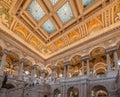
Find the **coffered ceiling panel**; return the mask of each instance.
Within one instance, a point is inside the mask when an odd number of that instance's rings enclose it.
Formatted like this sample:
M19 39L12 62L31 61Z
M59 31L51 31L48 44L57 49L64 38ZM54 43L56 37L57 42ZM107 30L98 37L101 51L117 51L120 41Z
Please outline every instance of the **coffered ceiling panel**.
M37 19L37 21L41 19L45 14L39 3L35 0L33 0L29 6L28 9L29 13L33 16L36 21Z
M44 25L43 23L42 27L46 32L50 34L51 33L55 31L56 29L54 25L51 21L51 20L48 19L45 23L44 21Z
M58 15L62 22L65 23L72 19L73 18L73 14L70 6L68 2L64 4L57 12Z

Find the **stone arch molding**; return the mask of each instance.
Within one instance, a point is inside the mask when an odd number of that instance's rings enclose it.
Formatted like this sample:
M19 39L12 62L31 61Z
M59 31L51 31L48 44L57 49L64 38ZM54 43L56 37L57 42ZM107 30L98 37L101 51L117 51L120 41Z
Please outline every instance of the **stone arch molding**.
M106 49L106 47L102 45L100 46L96 46L90 49L88 53L90 55L93 50L97 48L101 48Z
M75 85L72 86L72 85L68 87L67 87L66 91L67 91L71 88L74 87L72 88L77 88L79 91L79 87Z
M43 67L45 66L41 63L39 62L35 64L37 66L42 68Z
M57 90L61 92L61 88L59 87L53 89L53 93Z
M104 92L108 94L107 97L109 97L109 91L108 93L109 89L104 85L99 85L101 84L97 85L94 85L90 90L90 92L94 91L94 93L95 91L98 96L98 91L102 89ZM95 94L94 96L96 97Z
M21 60L24 56L23 53L21 51L14 47L11 47L6 50L11 51L17 54Z
M16 88L17 88L17 84L12 82L10 82L8 83L12 85Z
M36 64L42 68L45 66L39 62L37 63Z
M77 53L72 55L71 55L69 59L69 61L71 61L73 57L78 56L82 57L81 56L81 54Z
M94 90L94 87L99 86L105 87L108 92L110 90L109 85L106 85L106 83L100 83L98 84L94 84L94 85L90 87L90 92L93 88Z
M30 56L27 56L23 59L28 59L31 63L32 61L32 65L34 65L36 63L34 59Z
M64 61L62 62L66 61L63 59L61 59L55 62L55 65L56 67L58 63ZM52 64L51 63L51 65L52 65Z

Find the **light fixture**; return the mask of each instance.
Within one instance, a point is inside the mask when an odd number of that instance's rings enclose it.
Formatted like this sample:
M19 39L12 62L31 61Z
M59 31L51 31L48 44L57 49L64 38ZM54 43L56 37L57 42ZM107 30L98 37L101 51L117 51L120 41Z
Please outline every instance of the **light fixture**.
M59 76L61 79L63 75L60 73Z
M120 60L118 60L118 64L120 67Z
M37 77L37 74L35 74L34 77Z
M25 73L26 75L30 74L30 72L26 70Z

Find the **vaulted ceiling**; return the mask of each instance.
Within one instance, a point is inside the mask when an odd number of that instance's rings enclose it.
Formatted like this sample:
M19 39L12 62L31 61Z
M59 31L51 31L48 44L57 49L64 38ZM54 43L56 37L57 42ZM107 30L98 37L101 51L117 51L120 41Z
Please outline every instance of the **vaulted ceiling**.
M11 36L14 34L20 38L19 41L20 41L28 47L39 54L41 56L46 59L57 54L62 52L63 51L71 48L80 43L86 39L100 33L101 32L103 32L103 30L111 25L115 24L119 20L119 16L118 12L120 12L120 4L119 0L1 0L0 3L0 22L5 26L11 31L14 33Z

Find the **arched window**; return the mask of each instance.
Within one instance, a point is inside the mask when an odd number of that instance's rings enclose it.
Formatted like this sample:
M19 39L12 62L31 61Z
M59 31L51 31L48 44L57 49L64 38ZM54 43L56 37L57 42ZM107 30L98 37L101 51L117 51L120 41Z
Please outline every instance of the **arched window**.
M55 91L54 89L54 97L61 97L61 93L60 90L56 89Z

